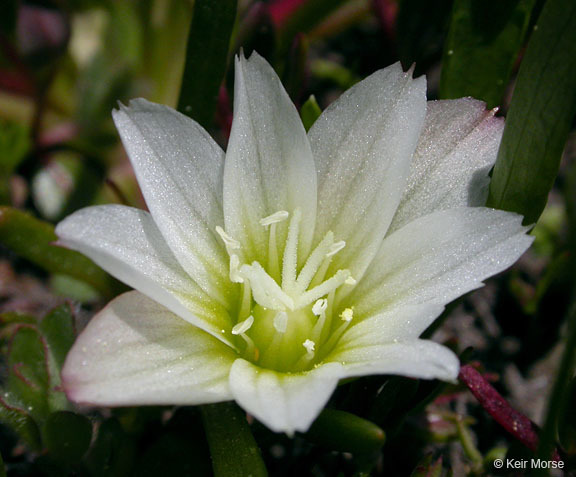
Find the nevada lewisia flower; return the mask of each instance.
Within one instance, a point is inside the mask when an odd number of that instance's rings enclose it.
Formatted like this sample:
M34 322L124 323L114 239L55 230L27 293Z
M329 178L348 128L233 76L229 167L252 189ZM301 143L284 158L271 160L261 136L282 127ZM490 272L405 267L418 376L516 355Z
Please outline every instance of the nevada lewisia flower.
M226 154L197 123L170 108L139 99L112 113L150 211L115 205L96 206L77 211L56 227L60 243L85 255L136 290L117 297L93 318L74 344L63 369L63 384L70 399L79 403L110 406L153 404L192 405L232 400L276 432L305 431L321 411L341 378L378 374L397 374L417 378L455 380L459 369L458 359L446 346L418 338L451 300L482 285L482 280L509 267L532 243L518 215L482 207L486 196L489 170L495 159L504 124L474 99L426 102L425 78L414 79L397 64L379 71L350 89L322 113L308 134L273 69L258 54L236 60L234 120Z

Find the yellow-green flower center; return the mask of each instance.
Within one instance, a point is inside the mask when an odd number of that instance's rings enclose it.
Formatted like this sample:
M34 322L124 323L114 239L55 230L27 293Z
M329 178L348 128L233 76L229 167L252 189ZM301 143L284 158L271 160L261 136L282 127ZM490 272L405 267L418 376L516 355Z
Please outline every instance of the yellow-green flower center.
M302 266L298 267L298 248L301 213L297 208L291 215L286 211L279 211L260 220L260 224L268 230L268 248L265 263L254 261L250 264L242 263L242 245L220 227L216 229L223 241L230 258L230 280L242 288L240 304L234 317L236 323L232 330L236 346L244 358L263 367L284 372L296 372L312 368L332 349L353 318L352 308L339 310L335 301L336 290L343 285L354 285L355 281L348 270L341 269L327 277L333 256L346 246L344 241L335 241L332 232L328 232L303 262ZM276 226L290 217L284 247L278 247ZM281 258L278 249L283 250Z

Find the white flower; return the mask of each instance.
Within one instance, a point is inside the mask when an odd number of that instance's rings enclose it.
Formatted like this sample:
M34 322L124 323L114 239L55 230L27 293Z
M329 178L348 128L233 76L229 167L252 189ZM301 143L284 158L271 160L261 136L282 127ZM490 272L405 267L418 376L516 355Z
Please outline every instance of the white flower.
M305 431L323 408L341 378L373 374L397 374L419 378L455 380L460 364L449 349L418 337L452 300L482 285L482 280L510 266L531 243L519 215L480 207L485 199L489 170L495 159L504 124L474 99L426 102L424 78L414 79L397 64L377 72L346 92L321 115L308 134L273 69L256 53L249 59L239 58L236 63L234 122L226 155L197 123L169 108L139 99L113 114L151 213L119 205L97 206L78 211L56 227L61 243L92 258L98 265L136 289L115 299L94 318L72 348L63 370L64 387L72 401L100 405L197 404L234 400L274 431Z

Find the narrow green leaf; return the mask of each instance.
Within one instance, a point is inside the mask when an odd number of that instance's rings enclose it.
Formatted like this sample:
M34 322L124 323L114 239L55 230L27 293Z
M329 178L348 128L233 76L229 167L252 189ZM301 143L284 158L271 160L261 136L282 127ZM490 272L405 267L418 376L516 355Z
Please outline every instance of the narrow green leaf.
M441 55L444 39L448 26L448 21L453 0L403 0L398 3L398 14L396 20L396 39L398 56L405 69L416 63L416 74L427 71L432 64L437 62Z
M517 212L525 216L525 223L530 224L536 222L545 206L549 192L557 174L560 159L576 108L576 3L572 0L549 0L544 7L528 45L519 73L497 161L493 173L488 202L488 206Z
M350 413L338 410L329 409L325 409L314 422L309 430L305 435L307 439L329 449L344 452L350 452L354 454L370 454L379 451L384 444L385 440L385 433L379 426L367 420Z
M226 70L230 38L236 15L237 0L222 0L218 2L211 0L196 0L187 44L186 61L178 105L178 110L194 119L205 127L210 126L214 117L219 89Z
M79 253L53 245L57 238L54 232L54 227L50 224L39 220L24 212L8 207L0 207L0 243L17 254L50 272L65 274L84 281L92 286L105 296L113 296L126 288L112 278L90 260Z
M243 412L234 402L225 402L225 403L205 405L201 407L204 426L210 450L215 477L259 477L268 475L266 468L261 458L259 449L252 434Z
M525 37L529 22L534 0L455 0L452 11L450 28L444 50L440 88L440 97L445 98L456 98L471 96L486 102L488 107L492 108L500 104L515 62Z
M67 411L60 411L51 414L46 421L44 428L44 436L47 449L51 457L58 461L70 464L79 462L88 449L90 445L92 433L92 425L87 417Z
M321 114L322 110L318 104L314 95L311 95L308 99L302 106L300 111L300 115L302 119L306 131L308 131Z
M59 370L63 366L65 358L75 339L74 322L74 318L68 305L61 305L50 312L40 321L40 328L45 338L51 353Z

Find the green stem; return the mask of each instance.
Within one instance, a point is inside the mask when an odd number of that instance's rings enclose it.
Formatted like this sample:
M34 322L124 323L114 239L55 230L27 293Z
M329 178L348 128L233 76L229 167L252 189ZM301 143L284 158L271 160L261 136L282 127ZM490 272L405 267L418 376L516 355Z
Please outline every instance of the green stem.
M211 454L213 469L215 477L264 477L268 474L257 445L242 410L234 402L225 402L225 403L205 405L201 407L203 422Z

